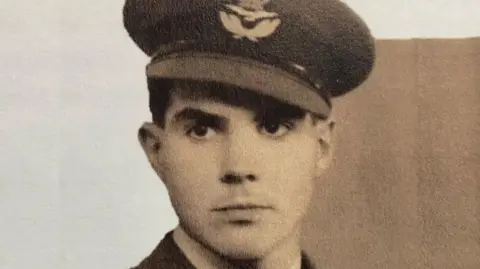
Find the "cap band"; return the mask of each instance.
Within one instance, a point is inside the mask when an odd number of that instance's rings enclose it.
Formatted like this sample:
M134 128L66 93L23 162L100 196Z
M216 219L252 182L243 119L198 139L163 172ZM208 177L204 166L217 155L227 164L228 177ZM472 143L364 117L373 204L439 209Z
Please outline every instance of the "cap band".
M190 79L214 81L227 84L231 84L256 91L263 94L268 95L290 104L296 105L321 117L327 118L331 111L331 106L327 95L328 91L316 89L301 79L279 68L246 58L213 53L191 52L183 52L155 58L146 68L146 73L148 77L157 77L177 79Z

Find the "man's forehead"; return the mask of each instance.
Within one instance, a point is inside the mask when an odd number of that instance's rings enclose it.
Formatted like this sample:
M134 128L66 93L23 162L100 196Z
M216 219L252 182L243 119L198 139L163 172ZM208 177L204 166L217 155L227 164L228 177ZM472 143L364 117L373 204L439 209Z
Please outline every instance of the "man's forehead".
M255 113L260 113L270 111L275 111L281 114L281 111L297 114L305 114L304 109L273 97L254 91L234 86L212 82L182 81L177 81L173 87L172 98L178 101L203 104L208 103L219 104L232 107L243 108Z
M204 99L192 99L176 97L172 99L171 105L167 113L166 121L173 123L180 123L185 121L198 120L205 120L210 122L225 123L235 121L262 122L266 119L283 121L284 120L301 120L305 118L305 113L297 110L287 110L279 108L278 109L272 108L264 110L257 109L256 110L224 103L218 100Z

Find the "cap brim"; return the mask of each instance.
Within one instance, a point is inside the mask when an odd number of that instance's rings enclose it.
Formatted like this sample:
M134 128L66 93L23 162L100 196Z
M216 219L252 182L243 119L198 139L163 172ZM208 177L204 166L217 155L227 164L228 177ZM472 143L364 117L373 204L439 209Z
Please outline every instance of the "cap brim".
M234 57L209 53L192 53L190 54L177 54L154 60L147 66L146 73L147 77L156 77L176 79L188 79L214 81L221 83L231 84L258 92L278 99L286 103L298 106L312 113L320 116L327 117L331 113L331 108L328 102L308 84L295 76L281 69L252 60L238 57Z

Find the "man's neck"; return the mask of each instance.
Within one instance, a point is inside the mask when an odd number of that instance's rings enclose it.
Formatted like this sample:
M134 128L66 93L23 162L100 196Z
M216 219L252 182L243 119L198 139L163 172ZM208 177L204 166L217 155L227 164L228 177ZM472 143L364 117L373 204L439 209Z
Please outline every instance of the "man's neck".
M174 241L193 265L199 269L236 269L241 268L264 269L301 269L301 252L297 234L281 243L278 248L273 251L265 257L252 264L241 264L227 260L216 253L206 248L191 237L179 226L174 230L173 237Z

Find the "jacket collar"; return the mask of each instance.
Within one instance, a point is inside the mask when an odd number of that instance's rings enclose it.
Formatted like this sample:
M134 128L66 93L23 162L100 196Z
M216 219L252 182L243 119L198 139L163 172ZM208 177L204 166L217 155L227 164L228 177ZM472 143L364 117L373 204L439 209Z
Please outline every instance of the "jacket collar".
M130 269L197 269L188 259L182 251L175 242L173 238L173 231L169 231L164 237L150 255L145 258L138 266ZM301 269L315 269L314 265L308 257L305 252L302 252L301 265Z

